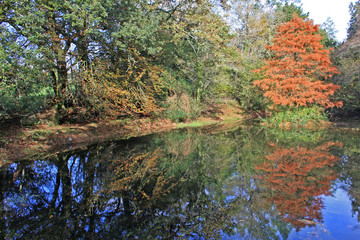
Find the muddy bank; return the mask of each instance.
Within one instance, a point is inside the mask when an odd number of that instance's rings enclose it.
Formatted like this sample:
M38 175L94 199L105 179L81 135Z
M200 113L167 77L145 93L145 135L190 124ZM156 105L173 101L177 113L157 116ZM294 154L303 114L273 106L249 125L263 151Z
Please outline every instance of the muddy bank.
M192 127L196 127L227 122L238 121L245 118L236 109L225 109L222 114L215 117L201 117L195 121L182 123L175 123L165 119L151 119L149 118L117 120L99 123L79 124L68 124L56 126L52 126L47 124L29 128L18 128L2 126L0 133L0 165L11 162L23 159L34 159L41 158L71 149L81 148L93 143L115 139L123 139L171 130L177 128Z

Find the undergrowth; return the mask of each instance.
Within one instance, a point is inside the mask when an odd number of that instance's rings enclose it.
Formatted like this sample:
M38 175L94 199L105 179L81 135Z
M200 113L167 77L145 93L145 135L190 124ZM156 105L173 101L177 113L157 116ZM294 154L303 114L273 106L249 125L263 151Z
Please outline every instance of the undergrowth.
M294 127L313 127L323 125L329 122L327 118L322 107L316 106L306 107L290 108L282 110L272 114L269 118L265 119L265 125L272 127L286 128L286 129Z
M173 96L169 97L168 98L163 107L165 109L161 114L163 118L169 119L175 123L182 122L195 119L199 117L202 108L200 103L197 101L193 99L186 94L182 94L180 95L174 94Z

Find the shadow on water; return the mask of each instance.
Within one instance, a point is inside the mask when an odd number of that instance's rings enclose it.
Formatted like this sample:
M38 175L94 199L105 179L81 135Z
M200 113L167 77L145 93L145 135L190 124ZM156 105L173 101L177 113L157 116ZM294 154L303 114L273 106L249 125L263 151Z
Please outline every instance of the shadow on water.
M123 141L104 143L90 146L86 149L60 153L56 157L34 161L20 161L0 168L0 200L1 214L0 237L7 239L100 239L279 239L298 238L303 230L314 229L324 225L324 199L330 198L337 189L341 189L347 193L352 213L357 216L360 209L360 181L359 136L348 132L344 134L339 131L308 131L304 130L281 132L271 131L257 127L243 127L216 130L187 129ZM328 231L345 231L346 229L331 229Z

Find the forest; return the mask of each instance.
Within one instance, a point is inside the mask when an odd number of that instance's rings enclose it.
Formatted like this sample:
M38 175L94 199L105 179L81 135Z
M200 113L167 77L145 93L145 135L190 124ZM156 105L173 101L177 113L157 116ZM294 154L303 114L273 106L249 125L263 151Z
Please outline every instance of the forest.
M358 116L360 108L360 70L359 65L360 43L360 0L349 6L351 17L345 42L338 42L335 37L334 22L330 19L320 26L314 25L298 1L284 0L236 0L232 1L210 0L128 0L122 1L100 0L0 0L0 121L28 123L44 113L53 113L52 120L55 124L93 122L132 117L138 118L145 117L170 119L175 122L192 120L207 112L216 111L217 103L232 100L247 114L258 116L271 115L270 122L289 122L302 125L298 120L310 115L314 121L330 118L347 118Z
M350 19L345 40L338 42L335 22L329 19L317 26L304 9L300 0L0 0L0 239L274 239L360 239L360 0L353 1L349 6Z

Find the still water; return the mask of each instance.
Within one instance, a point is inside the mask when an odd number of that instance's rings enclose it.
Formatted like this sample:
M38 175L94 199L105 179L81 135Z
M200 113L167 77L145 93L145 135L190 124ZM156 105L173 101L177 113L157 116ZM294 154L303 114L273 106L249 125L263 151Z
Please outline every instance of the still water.
M84 149L73 150L35 161L22 161L9 164L0 168L0 209L1 213L0 238L9 239L293 239L360 239L360 135L358 131L335 129L316 131L305 130L289 131L266 130L260 127L238 126L180 130L121 141L112 141L91 145Z

